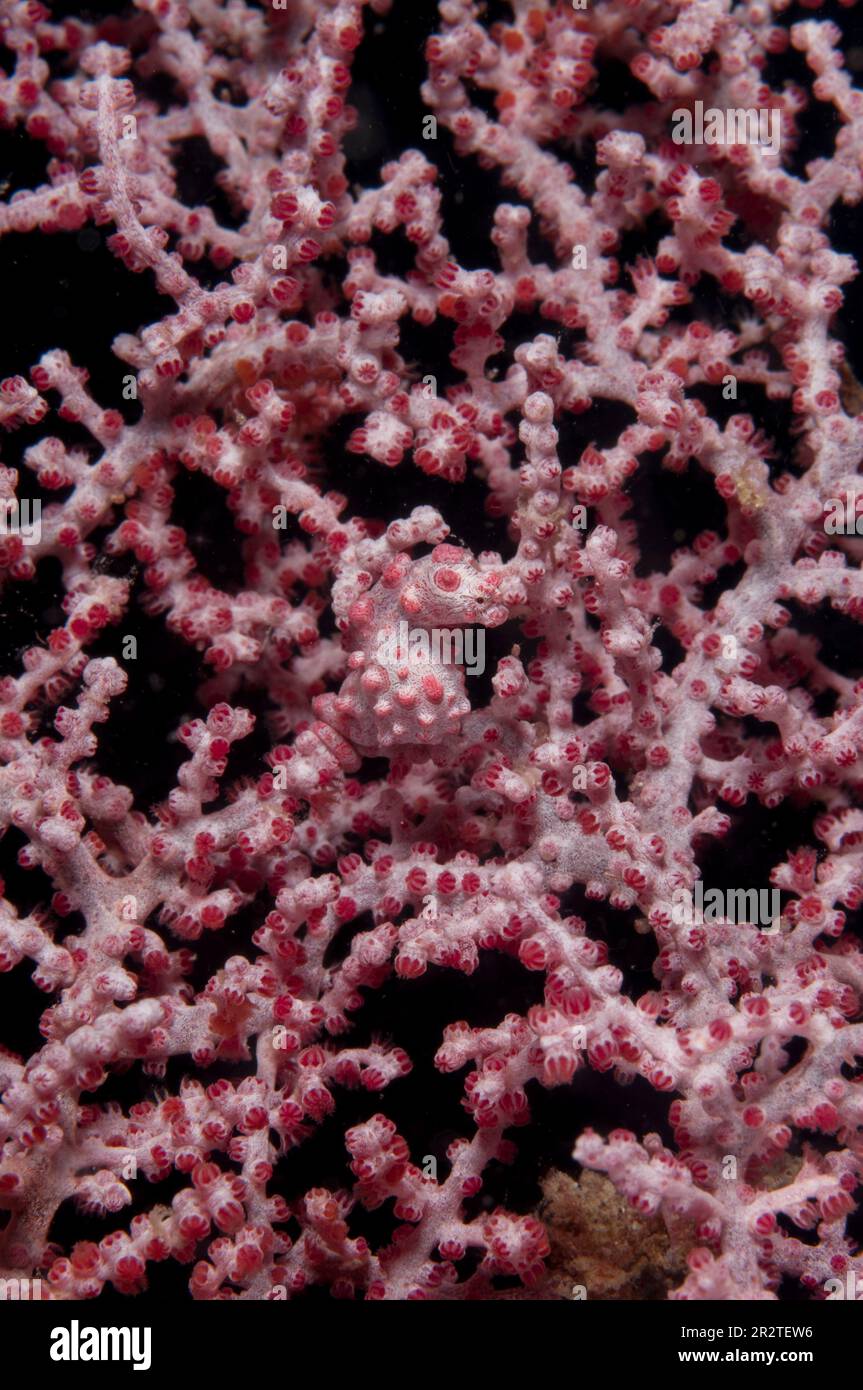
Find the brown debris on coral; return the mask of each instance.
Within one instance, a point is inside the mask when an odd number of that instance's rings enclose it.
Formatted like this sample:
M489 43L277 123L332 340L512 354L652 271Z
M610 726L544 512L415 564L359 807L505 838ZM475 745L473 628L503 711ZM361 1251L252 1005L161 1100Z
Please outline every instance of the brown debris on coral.
M635 1211L605 1176L585 1170L578 1179L553 1169L542 1182L543 1199L538 1212L546 1227L551 1249L548 1278L543 1296L571 1299L632 1300L665 1300L670 1289L678 1285L686 1272L686 1255L695 1242L691 1223L681 1221L670 1233L661 1217L646 1218Z

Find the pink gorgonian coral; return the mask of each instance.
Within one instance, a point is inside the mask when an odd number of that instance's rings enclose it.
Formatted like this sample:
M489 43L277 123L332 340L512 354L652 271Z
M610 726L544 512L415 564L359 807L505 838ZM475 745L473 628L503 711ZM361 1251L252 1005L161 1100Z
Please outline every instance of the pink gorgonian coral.
M777 0L440 0L137 1L106 17L67 18L39 0L0 0L0 140L13 165L0 209L6 376L0 383L3 670L0 680L0 1006L0 1276L40 1280L52 1300L163 1290L170 1264L196 1299L296 1297L318 1285L343 1298L544 1297L550 1236L537 1214L537 1178L553 1163L599 1169L645 1215L689 1224L689 1266L672 1299L825 1297L831 1278L863 1274L855 1215L863 1169L860 906L863 902L861 575L863 416L843 345L863 182L863 98L845 68L840 25Z

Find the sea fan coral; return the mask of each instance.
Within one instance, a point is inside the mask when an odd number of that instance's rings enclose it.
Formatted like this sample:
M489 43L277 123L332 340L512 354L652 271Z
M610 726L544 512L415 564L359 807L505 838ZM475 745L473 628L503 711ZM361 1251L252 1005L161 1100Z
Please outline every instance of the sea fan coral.
M854 87L834 18L788 16L785 0L593 0L577 3L372 0L139 0L109 17L64 18L37 0L0 0L0 128L17 162L0 213L4 303L21 290L4 353L18 363L0 384L0 562L4 634L0 705L0 1000L0 1276L41 1281L52 1300L171 1290L171 1260L195 1299L280 1299L328 1288L336 1297L392 1300L562 1296L548 1280L538 1177L572 1161L606 1174L640 1214L687 1232L688 1269L672 1299L826 1298L836 1280L863 1275L856 1211L863 1168L861 845L863 526L856 503L863 434L846 314L863 181L863 93Z

